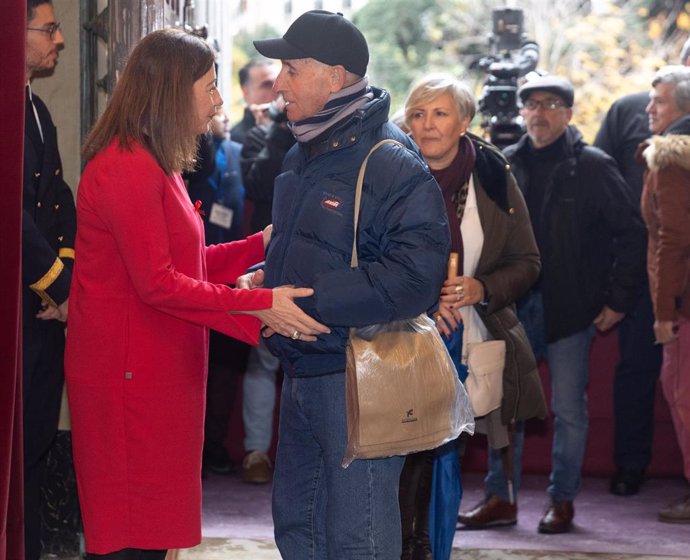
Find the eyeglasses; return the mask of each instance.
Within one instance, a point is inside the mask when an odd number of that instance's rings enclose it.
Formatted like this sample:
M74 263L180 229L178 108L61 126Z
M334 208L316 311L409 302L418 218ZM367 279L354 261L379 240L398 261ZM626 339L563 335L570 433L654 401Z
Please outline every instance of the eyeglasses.
M546 111L552 111L564 106L563 102L557 99L549 99L541 100L529 99L523 103L523 107L528 110L533 111L540 107Z
M27 30L37 31L49 34L50 40L54 40L56 34L61 28L61 24L62 23L59 22L50 24L45 27L39 28L27 27Z

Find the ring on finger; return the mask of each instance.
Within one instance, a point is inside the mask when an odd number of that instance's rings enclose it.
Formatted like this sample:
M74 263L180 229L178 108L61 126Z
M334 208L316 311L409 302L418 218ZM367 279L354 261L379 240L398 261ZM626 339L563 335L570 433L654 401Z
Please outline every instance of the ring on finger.
M295 330L291 336L291 339L295 340L299 340L301 336L301 334L299 331Z

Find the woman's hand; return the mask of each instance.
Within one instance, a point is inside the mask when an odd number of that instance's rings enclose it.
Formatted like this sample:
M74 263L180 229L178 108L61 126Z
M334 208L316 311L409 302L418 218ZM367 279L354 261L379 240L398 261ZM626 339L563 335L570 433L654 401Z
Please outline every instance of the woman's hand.
M673 321L655 321L654 325L655 341L659 344L666 344L674 341L677 337L677 328Z
M451 308L456 309L461 307L473 305L484 300L484 290L483 286L479 281L472 277L462 276L450 278L445 281L441 291L441 302L447 305Z
M246 312L259 318L266 327L262 332L264 337L269 337L276 333L293 339L311 342L318 340L316 335L331 333L330 329L305 313L294 303L294 299L313 295L313 288L296 288L289 286L281 286L273 289L273 306L269 309Z
M439 309L434 315L437 327L441 333L450 338L452 331L457 330L462 320L460 309L462 307L476 304L484 299L484 292L483 285L478 281L471 277L458 276L446 280L442 288L439 303Z
M439 300L438 309L434 316L437 328L443 335L449 338L451 337L453 331L457 331L462 320L462 318L458 307L454 308Z

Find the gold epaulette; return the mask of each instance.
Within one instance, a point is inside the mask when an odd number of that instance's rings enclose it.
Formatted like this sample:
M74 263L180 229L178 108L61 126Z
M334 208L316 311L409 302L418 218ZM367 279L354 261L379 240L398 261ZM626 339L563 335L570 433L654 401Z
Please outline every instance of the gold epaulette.
M65 248L60 248L58 254L59 258L69 258L73 260L75 259L75 250L71 248Z
M41 299L50 305L57 307L57 305L52 298L48 295L46 291L55 281L63 270L64 268L64 263L57 257L55 261L48 271L36 282L29 286Z

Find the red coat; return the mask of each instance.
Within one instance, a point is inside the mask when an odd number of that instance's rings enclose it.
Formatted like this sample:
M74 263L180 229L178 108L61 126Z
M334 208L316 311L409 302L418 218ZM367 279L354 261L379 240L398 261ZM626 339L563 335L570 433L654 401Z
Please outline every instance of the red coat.
M123 151L114 143L88 163L80 182L77 199L78 224L75 265L70 293L68 334L65 361L73 431L74 458L88 552L102 554L129 547L155 549L192 547L201 541L201 461L209 327L254 344L258 342L259 320L246 315L231 315L227 311L265 309L273 304L270 290L241 291L225 287L264 256L262 234L231 244L204 247L202 219L190 201L180 175L167 176L148 152L137 146L133 152Z

